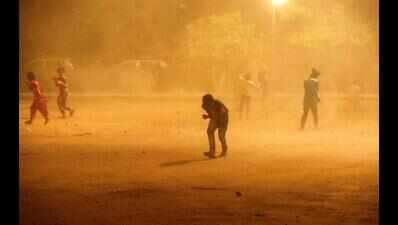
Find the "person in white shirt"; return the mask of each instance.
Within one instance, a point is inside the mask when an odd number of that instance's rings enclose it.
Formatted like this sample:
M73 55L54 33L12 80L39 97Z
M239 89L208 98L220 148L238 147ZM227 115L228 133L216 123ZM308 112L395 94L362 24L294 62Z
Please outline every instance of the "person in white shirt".
M245 73L245 74L240 76L240 103L240 107L239 105L240 111L240 117L242 120L243 116L245 110L246 119L248 119L250 114L251 104L252 99L253 95L253 88L257 88L257 87L256 83L252 80L251 79L251 74L249 73Z

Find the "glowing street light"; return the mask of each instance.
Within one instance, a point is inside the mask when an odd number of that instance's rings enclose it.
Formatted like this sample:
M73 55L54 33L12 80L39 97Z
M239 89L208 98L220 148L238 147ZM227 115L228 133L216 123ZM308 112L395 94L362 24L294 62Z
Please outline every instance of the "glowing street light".
M271 72L272 76L275 76L276 70L274 63L275 65L275 49L274 51L275 43L276 25L276 13L277 9L281 7L287 3L287 0L271 0L272 6L271 28Z
M275 7L279 7L283 5L288 1L286 0L272 0L272 5Z

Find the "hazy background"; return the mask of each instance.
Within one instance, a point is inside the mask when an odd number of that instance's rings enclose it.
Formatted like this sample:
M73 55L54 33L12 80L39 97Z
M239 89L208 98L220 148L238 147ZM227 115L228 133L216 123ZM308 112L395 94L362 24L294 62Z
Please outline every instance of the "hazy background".
M273 14L269 0L63 0L21 0L20 5L20 40L19 165L20 225L77 225L117 225L124 224L157 225L216 224L220 225L267 224L378 225L379 162L378 155L378 0L290 0ZM208 150L206 132L208 122L202 119L201 95L210 91L229 108L228 158L209 160L202 153ZM261 99L261 89L255 93L249 119L240 119L237 83L240 72L252 72L255 76L265 67L269 69L267 94ZM304 131L299 131L303 97L303 79L307 78L313 66L321 71L320 83L319 128L315 128L310 114ZM38 114L32 126L23 123L29 119L31 100L23 76L29 70L36 72L47 97L50 122L44 126L42 116ZM68 58L75 67L67 69L71 95L67 104L76 110L74 117L61 118L57 107L56 88L52 80L58 63ZM351 92L353 80L361 86L361 93ZM217 156L221 148L217 140Z
M55 75L55 66L50 63L46 66L32 68L27 64L33 60L53 58L69 58L74 66L75 70L67 70L72 93L117 93L134 94L147 93L196 92L201 93L205 91L228 93L233 92L237 74L247 71L252 61L257 60L257 69L265 66L270 70L272 55L274 59L274 72L268 76L269 86L274 92L291 93L302 93L302 79L307 77L311 68L316 67L322 72L321 87L323 92L338 93L344 94L351 81L359 81L364 93L373 94L378 93L378 0L337 0L333 1L319 0L291 0L285 5L277 9L272 30L272 8L270 1L262 0L241 1L237 0L105 0L96 1L84 0L53 1L49 0L20 0L20 78L27 70L33 70L38 73L39 79L46 92L54 92L55 88L50 78ZM120 65L123 61L136 59L163 60L168 66L141 66L138 72L135 63ZM21 92L26 91L26 87L21 80Z

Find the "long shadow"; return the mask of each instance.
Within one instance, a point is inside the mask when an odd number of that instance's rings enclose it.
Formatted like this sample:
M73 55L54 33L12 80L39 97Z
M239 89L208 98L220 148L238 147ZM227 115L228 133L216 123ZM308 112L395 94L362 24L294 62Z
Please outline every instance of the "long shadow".
M196 162L207 161L211 160L213 159L206 158L204 159L199 159L185 160L175 161L163 163L159 166L163 167L178 166L179 166L188 164Z

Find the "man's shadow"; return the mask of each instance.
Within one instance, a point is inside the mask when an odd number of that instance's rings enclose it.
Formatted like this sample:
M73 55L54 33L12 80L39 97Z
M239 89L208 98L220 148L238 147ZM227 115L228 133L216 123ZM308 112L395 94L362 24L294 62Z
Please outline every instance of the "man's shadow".
M203 159L199 159L185 160L175 161L162 163L160 166L162 167L179 166L188 164L196 162L206 161L213 160L209 158L205 158Z

